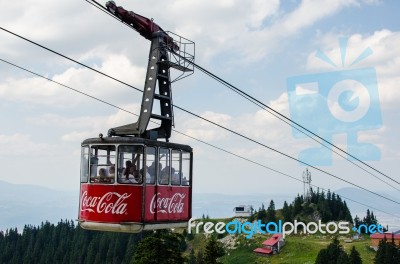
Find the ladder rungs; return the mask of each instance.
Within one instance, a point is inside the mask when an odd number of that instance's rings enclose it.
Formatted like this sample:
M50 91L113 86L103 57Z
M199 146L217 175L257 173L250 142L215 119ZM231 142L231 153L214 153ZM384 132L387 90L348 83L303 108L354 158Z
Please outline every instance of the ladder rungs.
M160 120L172 120L172 118L170 117L164 116L153 114L151 114L151 118L157 119Z
M161 100L160 99L170 100L171 99L170 96L162 95L158 94L154 94L154 98Z
M193 72L193 69L189 68L179 64L171 62L172 61L161 61L157 63L161 64L165 64L170 67L174 68L183 72Z
M168 81L169 77L168 75L160 74L158 72L157 77L160 78L167 79Z

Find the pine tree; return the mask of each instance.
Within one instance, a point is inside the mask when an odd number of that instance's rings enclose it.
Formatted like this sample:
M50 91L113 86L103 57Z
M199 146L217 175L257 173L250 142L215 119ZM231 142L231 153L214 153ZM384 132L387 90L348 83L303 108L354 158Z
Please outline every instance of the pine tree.
M350 263L349 261L349 257L340 244L338 239L335 237L333 241L330 243L326 249L323 249L319 252L315 263L318 264L328 264L326 263L333 264L346 264Z
M349 256L350 264L362 264L362 260L359 253L355 248L354 246L353 246L350 252Z
M219 263L218 258L223 256L224 254L224 250L222 245L220 242L216 240L215 236L211 235L207 242L206 246L205 247L204 259L204 263L210 264L214 264Z
M370 219L371 222L371 226L372 224L377 225L378 223L377 219L374 214L372 210L371 213L371 221Z
M328 192L326 194L326 199L329 201L333 200L332 199L332 194L330 189L328 189Z
M341 251L338 256L337 259L336 263L339 264L351 264L349 257L346 252L342 251Z
M317 257L315 264L325 264L329 263L330 260L328 256L327 251L326 249L321 249L318 254Z
M266 222L275 222L277 221L275 211L275 205L273 200L271 200L269 205L267 209L266 216Z
M189 242L190 241L194 239L194 235L193 232L188 233L187 231L186 234L186 238ZM186 232L186 229L185 230Z
M333 192L331 196L331 201L330 199L329 206L330 212L332 216L330 220L337 221L338 213L339 209L338 206L337 202L338 204L337 198L335 193Z
M195 254L194 253L193 247L190 251L189 257L188 264L195 264L197 263Z
M325 200L326 198L325 193L326 192L322 191L319 196L319 200Z
M371 225L377 225L378 223L378 221L376 217L373 212L368 209L367 208L366 216L364 217L362 221L361 222L357 216L354 220L354 225L357 227L363 224L367 226L367 227ZM366 231L369 232L363 228L359 231L361 231L361 233L365 233Z
M318 188L318 192L314 192L311 186L310 188L310 203L312 203L317 204L318 202L318 194L319 190Z
M290 208L285 200L282 210L282 214L284 219L282 219L286 222L292 222L292 213L291 206Z
M318 209L321 215L321 220L324 222L328 222L332 220L332 216L329 205L329 200L324 200L319 203L321 204L318 204Z
M343 201L344 211L344 219L342 219L351 223L353 223L353 220L349 209L347 205L346 201Z
M152 236L147 237L140 242L135 252L134 258L132 259L132 263L139 264L179 264L184 262L184 258L182 257L181 242L180 235L172 233L168 231L161 231Z
M366 224L368 226L372 224L371 215L370 211L371 210L367 209L366 218L365 216L363 220L364 224Z
M267 214L265 209L263 209L264 207L263 205L262 207L259 211L257 217L257 219L263 221L261 222L265 222L266 220Z
M292 219L296 218L302 211L303 198L300 196L298 194L294 201L293 206L292 215Z
M375 264L381 264L385 263L385 257L387 249L387 244L386 237L384 237L384 239L380 241L379 240L378 249L375 256L374 261Z
M307 201L303 206L302 213L303 214L307 216L308 216L312 215L314 211L313 207L311 207L310 202Z
M328 245L327 250L329 257L337 260L338 257L343 250L343 249L340 244L340 243L336 236L333 241Z
M254 222L255 221L256 213L251 213L250 217L248 219L249 222Z
M391 242L388 242L384 236L384 239L379 242L378 248L374 261L375 264L396 264L400 263L400 248L395 245L393 236Z
M203 254L202 250L199 250L197 254L196 261L197 264L203 264L204 260L203 262Z
M389 253L387 253L387 256L389 256L389 258L387 263L393 264L391 263L400 263L400 248L396 246L394 242L394 238L392 236L392 241L389 245Z
M356 217L354 219L354 226L358 227L359 226L361 222L360 218L356 215Z

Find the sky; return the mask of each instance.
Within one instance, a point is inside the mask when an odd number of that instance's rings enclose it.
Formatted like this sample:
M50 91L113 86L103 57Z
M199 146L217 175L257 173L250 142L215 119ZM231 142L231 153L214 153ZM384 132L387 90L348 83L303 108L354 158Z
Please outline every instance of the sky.
M400 181L399 105L400 91L397 86L400 80L400 25L397 18L400 5L397 1L361 0L287 0L241 0L201 1L185 0L157 1L119 0L116 4L152 19L164 29L196 42L195 62L225 80L287 117L299 118L298 122L324 135L332 134L330 141L347 151L350 132L361 142L373 145L376 149L362 148L356 151L366 163L396 181ZM0 162L2 170L0 180L18 184L33 184L61 190L79 190L80 143L87 138L96 137L100 133L106 134L109 128L136 122L136 117L0 61ZM150 42L131 29L84 1L19 0L3 2L0 14L0 26L141 89L144 84ZM194 150L194 192L203 193L248 194L303 193L303 183L292 178L302 179L303 172L307 167L294 160L175 109L175 130L243 157L242 159L178 133L173 133L170 141L191 145ZM194 74L172 84L174 104L202 116L292 157L301 158L304 149L319 146L309 138L297 137L291 127L199 71L195 70ZM73 88L138 114L142 94L8 33L0 29L0 58ZM310 168L313 185L333 190L352 186L349 182L375 192L384 192L400 202L399 184L357 163L362 169L334 154L330 164L314 166L319 169ZM315 88L297 85L295 91L308 96L304 99L288 94L290 80L297 80L312 79ZM359 109L367 119L359 123L342 119ZM330 80L324 97L318 85ZM328 102L329 108L315 104L314 99ZM340 91L340 85L346 82L355 85ZM333 121L325 122L329 111L334 115ZM345 180L343 181L324 173L320 169ZM329 132L328 126L333 123L336 130ZM284 173L278 173L265 167Z

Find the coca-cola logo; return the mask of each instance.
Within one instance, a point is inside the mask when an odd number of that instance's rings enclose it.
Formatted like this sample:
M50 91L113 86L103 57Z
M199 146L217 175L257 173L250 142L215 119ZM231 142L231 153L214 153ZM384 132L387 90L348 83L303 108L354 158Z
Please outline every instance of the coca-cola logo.
M183 201L186 196L186 194L179 193L175 193L172 197L162 197L160 193L157 193L152 197L150 205L150 212L153 214L157 212L158 213L164 213L162 214L171 213L182 213L184 208L184 201Z
M121 194L117 192L110 192L106 193L102 196L88 196L87 190L82 194L81 203L81 212L84 211L108 214L114 214L121 215L127 213L127 209L128 203L124 201L131 196L131 194L125 193Z

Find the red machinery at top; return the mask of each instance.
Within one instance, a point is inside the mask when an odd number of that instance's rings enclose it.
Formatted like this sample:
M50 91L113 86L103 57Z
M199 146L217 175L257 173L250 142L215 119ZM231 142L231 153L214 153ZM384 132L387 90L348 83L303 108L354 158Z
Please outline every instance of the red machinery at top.
M185 227L191 217L193 152L190 146L169 142L174 119L172 101L170 68L173 68L183 73L176 79L181 79L183 75L193 73L194 49L194 43L184 38L163 30L150 19L116 6L115 1L108 1L104 9L108 11L119 20L134 29L151 42L147 71L142 100L141 111L137 122L109 129L107 137L100 134L98 138L90 138L83 141L81 145L81 178L79 215L78 220L81 227L87 229L122 232L138 232L145 230L180 227ZM154 121L159 125L152 128L148 128L150 122ZM158 102L159 106L156 112L153 108L153 104Z

